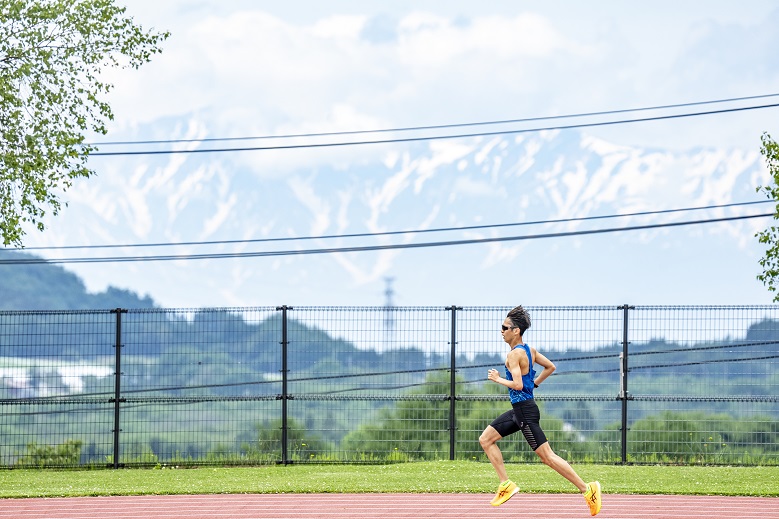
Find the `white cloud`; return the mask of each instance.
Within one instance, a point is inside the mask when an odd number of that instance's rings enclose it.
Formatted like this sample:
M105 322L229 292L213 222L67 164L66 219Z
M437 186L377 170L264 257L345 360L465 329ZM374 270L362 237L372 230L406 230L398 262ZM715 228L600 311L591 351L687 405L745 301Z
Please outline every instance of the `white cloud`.
M558 50L573 51L579 55L589 50L570 43L545 17L535 14L522 14L512 17L483 16L474 18L468 25L456 25L454 18L429 13L417 12L404 17L399 24L400 41L398 52L402 63L415 67L443 68L465 57L471 58L475 54L489 55L500 61L508 61L525 57L540 58L547 57Z
M366 22L367 16L363 15L334 15L318 21L313 25L311 32L314 36L328 40L344 40L345 44L350 44L359 38L364 28Z

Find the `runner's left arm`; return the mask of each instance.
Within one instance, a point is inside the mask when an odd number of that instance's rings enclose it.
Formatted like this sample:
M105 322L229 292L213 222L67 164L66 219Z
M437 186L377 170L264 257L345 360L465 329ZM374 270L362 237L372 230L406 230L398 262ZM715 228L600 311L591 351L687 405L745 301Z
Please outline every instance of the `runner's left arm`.
M535 363L543 367L543 371L539 374L535 380L536 387L538 386L548 377L555 371L556 367L554 363L542 354L536 350L535 355Z

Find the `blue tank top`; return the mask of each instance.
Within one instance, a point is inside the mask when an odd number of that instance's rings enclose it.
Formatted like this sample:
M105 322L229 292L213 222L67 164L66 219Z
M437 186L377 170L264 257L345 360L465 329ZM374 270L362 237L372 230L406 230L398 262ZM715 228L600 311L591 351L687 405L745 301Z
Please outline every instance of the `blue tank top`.
M532 357L528 344L521 344L516 346L524 349L529 361L529 369L528 373L522 376L523 389L519 391L511 388L508 389L510 398L512 404L531 399L533 399L533 394L535 374ZM513 377L507 366L505 369L507 380L513 381Z

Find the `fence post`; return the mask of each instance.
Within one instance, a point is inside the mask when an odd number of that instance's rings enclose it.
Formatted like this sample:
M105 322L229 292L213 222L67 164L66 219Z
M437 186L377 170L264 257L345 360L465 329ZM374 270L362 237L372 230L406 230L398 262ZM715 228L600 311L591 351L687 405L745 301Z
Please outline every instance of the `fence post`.
M450 403L449 422L450 461L455 459L456 433L456 339L457 335L456 310L462 310L462 308L454 305L445 309L451 312L450 360L450 390L449 399Z
M622 342L623 350L620 356L620 385L619 400L621 400L621 464L627 464L627 443L628 421L628 401L630 397L628 390L628 377L629 365L628 361L629 339L629 310L636 308L627 304L617 308L623 310L623 337Z
M285 465L290 463L288 455L288 412L287 408L288 394L288 334L288 330L287 311L293 308L284 305L276 308L282 311L282 364L281 368L282 376L282 391L281 395L282 407L282 429L281 446L282 450L281 463Z
M114 418L113 439L113 468L117 470L120 466L120 414L121 392L121 348L123 347L121 343L122 325L122 313L126 313L127 309L117 308L111 312L116 314L115 325L115 389L113 401L114 405Z

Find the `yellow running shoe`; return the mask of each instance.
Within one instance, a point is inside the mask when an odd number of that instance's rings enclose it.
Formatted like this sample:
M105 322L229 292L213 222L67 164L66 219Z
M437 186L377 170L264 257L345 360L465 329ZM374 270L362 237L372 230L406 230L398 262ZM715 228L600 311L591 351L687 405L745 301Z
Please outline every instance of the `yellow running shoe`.
M498 506L509 500L513 495L519 492L519 487L515 483L510 480L508 480L502 483L501 483L495 496L492 500L491 503L492 506Z
M584 497L590 509L591 516L595 516L600 512L602 503L601 496L601 487L599 482L595 481L587 484L587 489L584 495Z

